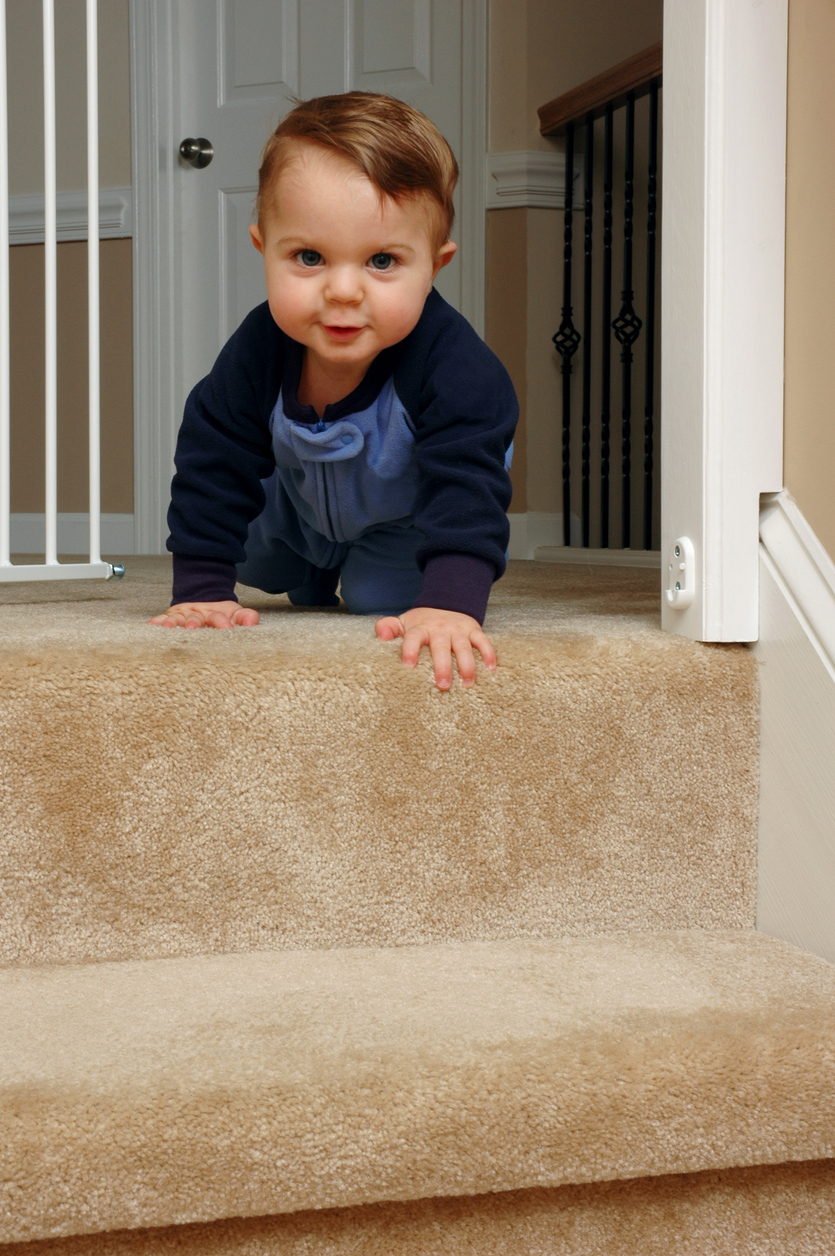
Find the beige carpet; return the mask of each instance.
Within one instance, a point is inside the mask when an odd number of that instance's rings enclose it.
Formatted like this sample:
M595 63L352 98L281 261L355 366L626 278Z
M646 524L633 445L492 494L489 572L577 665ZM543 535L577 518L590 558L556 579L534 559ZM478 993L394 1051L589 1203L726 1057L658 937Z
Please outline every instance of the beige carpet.
M362 617L295 610L282 598L244 597L263 611L260 627L225 633L154 630L144 621L168 603L168 559L128 559L125 582L0 586L0 1238L0 1256L374 1256L667 1256L832 1256L835 1243L835 969L754 932L757 692L754 662L744 647L703 647L659 631L657 572L515 563L495 592L486 626L499 649L499 669L468 691L436 692L427 661L410 673Z
M644 930L750 927L754 921L757 705L755 665L743 647L704 647L659 631L657 572L515 563L496 589L486 624L500 651L497 673L481 671L473 691L436 692L427 660L415 674L400 665L397 646L375 640L372 620L335 612L299 612L281 598L250 597L264 612L259 627L222 632L152 629L144 621L168 602L168 559L128 559L124 582L0 586L0 963L59 962L305 947L358 946Z
M131 1231L0 1246L0 1256L832 1256L835 1230L835 1160L563 1187L375 1205L139 1231Z
M423 1197L457 1195L835 1156L835 968L794 948L750 931L682 933L314 952L278 952L2 971L0 975L0 1100L4 1137L0 1155L0 1241Z

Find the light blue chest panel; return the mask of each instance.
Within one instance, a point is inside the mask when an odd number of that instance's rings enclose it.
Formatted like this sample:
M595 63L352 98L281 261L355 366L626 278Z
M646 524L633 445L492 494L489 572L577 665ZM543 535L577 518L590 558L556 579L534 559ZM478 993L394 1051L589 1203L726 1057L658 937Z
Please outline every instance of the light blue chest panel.
M287 418L280 393L269 422L277 471L263 484L268 497L262 521L318 565L325 565L341 546L354 541L368 529L393 521L412 527L418 487L418 474L414 456L414 435L404 408L389 379L369 408L333 422L308 425Z

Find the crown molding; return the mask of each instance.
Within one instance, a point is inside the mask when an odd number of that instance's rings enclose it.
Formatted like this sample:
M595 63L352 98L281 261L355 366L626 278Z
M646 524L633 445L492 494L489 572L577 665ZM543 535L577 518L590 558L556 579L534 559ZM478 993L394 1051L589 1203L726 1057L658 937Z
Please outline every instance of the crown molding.
M11 245L44 243L44 196L40 194L22 194L9 197L9 241ZM131 237L133 233L132 212L132 187L114 187L100 189L99 206L99 230L101 239ZM57 238L59 242L87 239L87 194L85 190L58 191L57 200Z
M565 153L533 150L487 154L486 199L487 209L512 208L544 208L563 209L565 188Z

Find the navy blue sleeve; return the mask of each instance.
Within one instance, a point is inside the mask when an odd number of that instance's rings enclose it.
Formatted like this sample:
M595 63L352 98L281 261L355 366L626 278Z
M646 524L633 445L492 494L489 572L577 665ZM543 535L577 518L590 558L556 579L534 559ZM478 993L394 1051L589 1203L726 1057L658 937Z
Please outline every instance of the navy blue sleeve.
M234 564L244 559L248 525L264 508L265 496L261 481L270 476L275 467L268 421L280 388L283 359L283 339L265 303L250 314L222 350L210 374L194 388L188 398L177 443L171 505L168 514L170 533L166 548L187 561L177 564L186 583L190 583L189 569L196 576L198 566L206 576L210 569L192 560L211 560L216 576L226 569L225 587ZM206 597L180 600L222 600Z
M395 373L395 387L414 424L416 436L415 454L422 481L416 512L416 524L424 537L417 551L418 566L425 571L430 561L442 555L468 555L492 566L495 580L504 573L509 535L507 512L511 498L511 483L504 461L518 421L518 402L506 369L461 315L455 312L433 289L420 322L411 336ZM477 579L477 565L470 566L471 577ZM456 609L448 604L440 609Z
M171 605L190 602L208 602L239 601L235 592L237 572L234 564L212 559L176 553L172 555L173 575Z
M464 613L483 625L490 593L496 574L493 564L471 554L439 554L429 558L424 569L421 587L412 607L427 607Z

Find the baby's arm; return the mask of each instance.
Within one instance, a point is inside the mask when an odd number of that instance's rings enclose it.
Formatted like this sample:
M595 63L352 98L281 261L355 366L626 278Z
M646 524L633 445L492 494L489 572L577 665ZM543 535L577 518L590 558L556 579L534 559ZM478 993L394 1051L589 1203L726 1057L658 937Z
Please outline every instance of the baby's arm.
M147 621L153 625L168 627L200 628L205 627L222 629L237 626L254 626L260 621L257 610L241 607L235 600L212 602L183 602L170 607L167 611Z
M452 655L456 658L459 673L464 687L471 687L475 677L474 648L479 651L487 668L494 671L497 662L495 649L477 620L463 613L426 607L415 607L396 617L385 617L376 623L376 634L381 640L388 641L403 637L401 657L404 664L415 668L421 650L425 645L429 648L434 668L435 683L440 690L448 690L452 683Z

